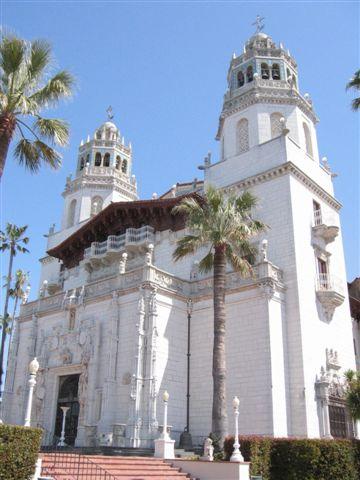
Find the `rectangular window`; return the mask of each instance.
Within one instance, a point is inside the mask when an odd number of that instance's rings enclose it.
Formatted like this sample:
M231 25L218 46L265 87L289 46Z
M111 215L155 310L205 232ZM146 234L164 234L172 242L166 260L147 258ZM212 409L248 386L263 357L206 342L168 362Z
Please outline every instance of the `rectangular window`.
M346 417L345 407L337 405L329 405L330 429L331 435L335 438L347 438Z
M319 203L317 201L313 200L313 207L314 221L314 225L317 226L322 224L322 220L321 207Z

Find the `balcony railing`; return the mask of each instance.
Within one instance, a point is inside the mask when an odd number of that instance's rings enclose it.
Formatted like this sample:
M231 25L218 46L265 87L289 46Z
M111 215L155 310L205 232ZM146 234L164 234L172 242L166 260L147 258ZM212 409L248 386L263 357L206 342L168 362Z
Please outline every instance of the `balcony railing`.
M319 273L317 277L317 290L320 291L333 291L341 293L343 291L342 284L341 280L338 278L329 274L330 273Z
M109 236L104 242L93 242L89 248L85 249L84 254L84 259L104 255L111 252L123 252L127 247L136 246L140 246L144 244L149 244L154 242L154 228L150 226L144 226L138 229L132 228L128 228L125 233L117 236L113 235Z
M333 218L329 216L324 216L321 210L315 210L313 220L313 231L315 236L322 237L325 241L327 243L334 241L339 232L339 228Z

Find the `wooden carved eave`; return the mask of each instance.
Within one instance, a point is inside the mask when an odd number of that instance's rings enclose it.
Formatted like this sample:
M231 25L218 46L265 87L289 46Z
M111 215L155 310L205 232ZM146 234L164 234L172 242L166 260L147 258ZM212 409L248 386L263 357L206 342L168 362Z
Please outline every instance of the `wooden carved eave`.
M185 218L181 215L173 215L172 211L175 205L179 204L185 197L193 197L197 199L201 202L202 198L197 193L192 193L172 198L148 200L141 200L126 202L115 202L110 204L97 215L90 219L87 223L57 246L47 251L47 254L63 261L64 267L71 268L77 265L83 258L84 250L90 246L93 241L103 241L110 235L118 235L124 233L127 228L139 228L144 225L150 225L157 231L171 230L175 231L183 229L185 225Z

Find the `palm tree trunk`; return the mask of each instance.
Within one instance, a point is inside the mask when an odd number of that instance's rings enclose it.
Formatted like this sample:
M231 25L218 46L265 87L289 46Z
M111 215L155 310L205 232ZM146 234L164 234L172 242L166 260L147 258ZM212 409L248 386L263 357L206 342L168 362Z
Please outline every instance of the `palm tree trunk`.
M16 119L14 115L6 112L0 115L0 179L1 179L5 165L8 151L9 147L16 125Z
M9 294L11 281L13 261L14 254L13 245L11 245L10 250L10 254L7 280L5 301L3 319L2 330L1 335L0 358L0 399L2 396L2 383L4 368L3 369L4 359L4 352L6 337L8 310L9 298Z
M226 271L226 260L225 247L221 245L215 248L214 259L214 276L213 291L214 313L214 333L213 356L213 396L212 419L212 432L220 438L222 444L227 432L226 392L226 364L225 341L225 324L226 320L225 301Z

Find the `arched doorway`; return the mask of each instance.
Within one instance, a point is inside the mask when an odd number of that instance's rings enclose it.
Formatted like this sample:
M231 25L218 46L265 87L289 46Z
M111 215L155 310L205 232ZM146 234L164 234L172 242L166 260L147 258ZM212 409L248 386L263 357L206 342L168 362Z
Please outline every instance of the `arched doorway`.
M55 437L57 442L61 435L63 414L60 407L69 407L66 417L65 436L65 443L68 445L74 445L77 434L79 412L78 391L79 380L80 374L76 374L72 375L62 376L59 379L59 388L56 417L55 428Z

